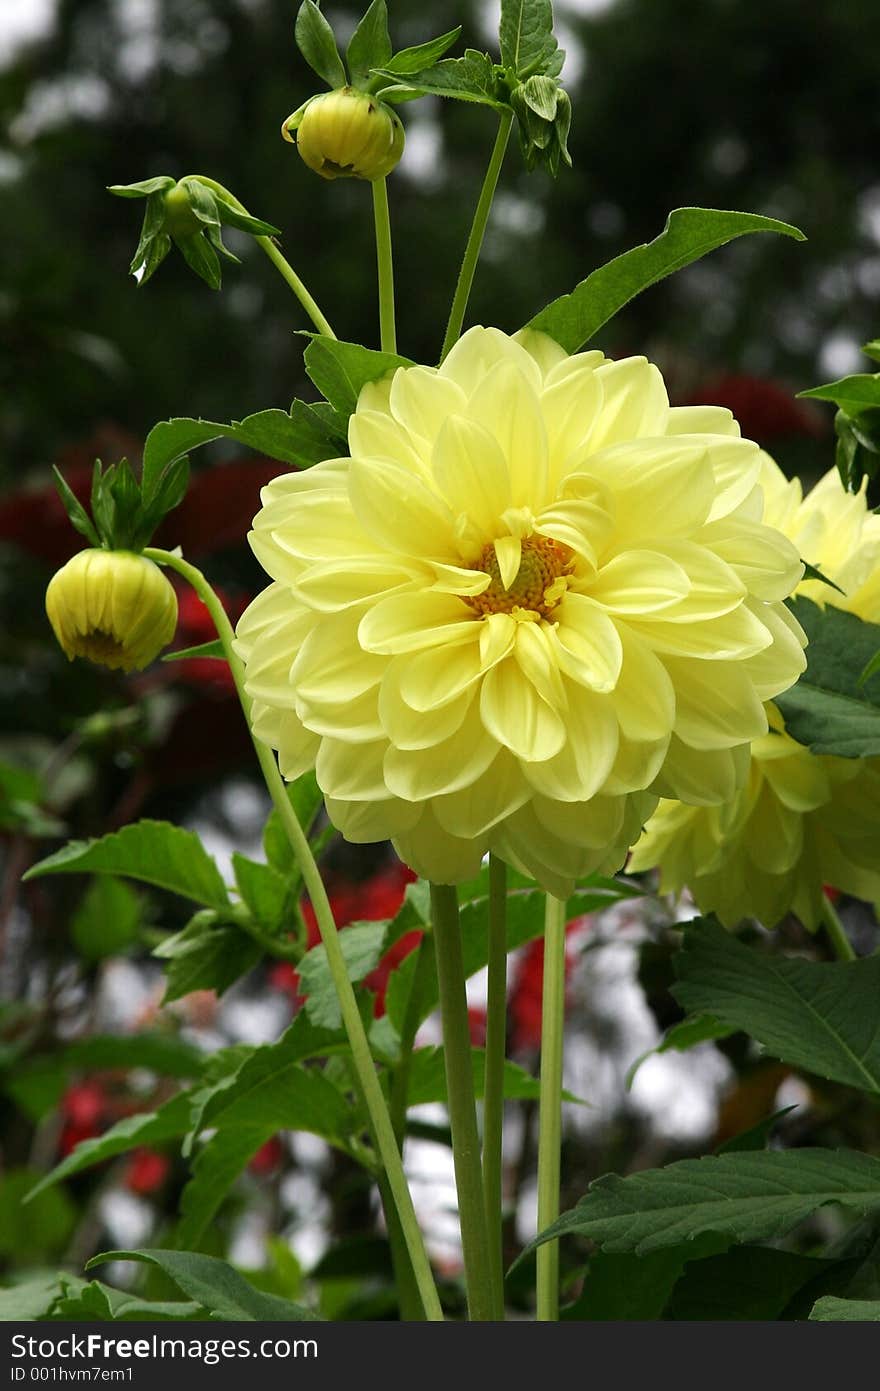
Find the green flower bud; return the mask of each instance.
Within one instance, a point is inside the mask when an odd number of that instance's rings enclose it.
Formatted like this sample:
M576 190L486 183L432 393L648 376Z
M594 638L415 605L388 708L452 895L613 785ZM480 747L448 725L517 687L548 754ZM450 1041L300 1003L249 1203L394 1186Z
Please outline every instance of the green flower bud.
M403 152L405 137L401 120L391 108L366 92L350 87L345 87L315 97L286 120L281 130L284 138L292 142L295 129L297 148L305 163L324 178L354 177L372 181L385 177L397 164Z
M172 585L157 565L144 556L125 551L87 549L78 553L51 579L46 596L46 610L55 635L70 660L80 656L100 665L129 671L146 667L173 638L177 624L177 598Z

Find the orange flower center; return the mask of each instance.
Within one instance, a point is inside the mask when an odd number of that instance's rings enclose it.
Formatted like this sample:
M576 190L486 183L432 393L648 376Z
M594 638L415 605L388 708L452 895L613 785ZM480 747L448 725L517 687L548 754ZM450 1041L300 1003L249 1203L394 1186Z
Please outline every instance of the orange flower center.
M466 597L465 602L481 615L521 612L521 616L548 619L568 588L568 576L573 570L574 554L570 548L548 537L535 534L523 539L519 570L508 588L504 588L493 542L486 545L472 568L490 575L490 584L480 595Z

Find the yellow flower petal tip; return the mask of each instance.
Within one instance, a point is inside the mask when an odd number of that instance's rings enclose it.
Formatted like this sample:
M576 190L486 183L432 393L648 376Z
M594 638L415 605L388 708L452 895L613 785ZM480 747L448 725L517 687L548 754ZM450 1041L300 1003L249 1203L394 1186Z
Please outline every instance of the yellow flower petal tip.
M748 780L720 806L693 806L670 800L661 802L634 851L629 867L637 871L659 867L662 890L678 892L687 885L702 911L713 912L731 928L746 916L756 916L769 927L793 911L808 928L815 929L822 919L822 890L829 885L870 902L880 898L880 758L848 759L813 754L786 735L778 710L768 706L770 732L752 743ZM818 603L839 606L874 624L880 620L880 517L868 511L864 490L854 495L844 491L835 467L804 498L799 479L788 480L768 455L762 455L760 483L764 501L764 519L792 541L800 554L839 586L842 593L817 580L803 580L795 590Z
M314 97L296 117L296 145L301 157L308 167L325 178L352 177L373 181L387 176L401 159L405 142L404 128L395 111L377 98L350 86ZM282 129L283 138L291 140L290 125L287 121Z
M87 549L78 553L52 578L46 593L46 610L56 638L70 660L78 656L100 665L127 671L144 669L173 638L177 624L177 599L173 587L157 565L144 556L130 552Z
M570 357L550 338L530 330L515 337L479 326L466 333L439 368L401 367L388 382L364 388L349 424L350 454L274 480L264 491L250 543L273 582L242 615L237 634L258 736L275 749L288 779L314 765L334 823L352 841L392 839L404 861L436 882L461 881L490 849L561 896L584 874L617 870L656 804L659 788L694 789L707 803L723 801L746 773L745 745L768 729L764 702L793 684L804 667L803 636L782 602L803 575L796 548L761 519L760 450L740 435L728 412L671 408L661 374L642 357L609 362L596 350Z

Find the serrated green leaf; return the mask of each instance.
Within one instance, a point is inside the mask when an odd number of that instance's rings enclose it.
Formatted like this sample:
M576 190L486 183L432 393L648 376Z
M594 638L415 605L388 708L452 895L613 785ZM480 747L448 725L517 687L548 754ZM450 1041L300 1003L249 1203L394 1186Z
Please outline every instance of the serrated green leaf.
M411 360L397 355L370 350L360 345L322 337L313 337L305 351L304 364L309 377L334 408L347 418L355 411L360 390L367 384L382 378L399 367L413 365Z
M238 889L242 899L262 928L272 935L280 932L283 927L290 926L291 886L287 878L270 865L254 861L236 852L231 856Z
M553 31L553 20L551 0L502 0L499 33L499 43L502 65L521 79L544 70L546 64L556 52L557 44Z
M710 1234L681 1245L639 1256L628 1253L599 1252L591 1258L578 1299L560 1312L562 1321L654 1321L661 1318L677 1283L688 1264L718 1253L729 1244L727 1239Z
M321 942L306 953L297 967L301 983L301 993L307 997L305 1007L309 1018L316 1026L334 1030L341 1026L341 1010L330 970L325 946ZM388 921L370 921L347 925L339 940L349 979L354 983L358 983L377 966L387 946Z
M867 408L880 406L880 374L856 374L798 393L799 398L818 399L832 402L851 415Z
M683 1007L692 1013L708 1013L733 1029L745 1030L777 1058L820 1076L875 1094L880 1093L880 1033L877 1029L877 1001L880 990L880 956L847 963L820 963L765 954L740 942L712 919L698 919L685 925L683 947L674 960L678 981L671 992Z
M484 104L498 110L506 105L501 95L495 67L489 56L470 49L461 58L447 59L407 76L404 81L382 91L383 101L407 100L419 95L434 95ZM381 75L396 76L389 69Z
M346 1130L349 1122L349 1107L341 1092L317 1069L291 1063L259 1085L253 1085L233 1098L227 1092L226 1104L215 1116L216 1132L198 1152L192 1168L192 1176L180 1199L181 1219L177 1234L177 1243L184 1246L199 1243L231 1186L260 1147L280 1130L309 1132L333 1142Z
M387 62L376 66L381 67L384 72L392 76L404 76L429 69L457 40L461 32L461 25L425 43L401 50L393 55Z
M838 1321L842 1322L857 1321L880 1321L880 1300L849 1299L826 1295L815 1303L809 1317L811 1321Z
M313 0L305 0L298 12L295 25L296 42L304 58L316 73L333 89L345 86L347 81L345 70L339 55L334 35L329 23Z
M392 56L392 47L389 33L386 0L373 0L359 22L347 47L346 58L352 83L359 86L366 84L372 69L384 67Z
M662 1169L640 1172L625 1178L607 1174L593 1183L576 1208L566 1213L536 1238L523 1254L564 1234L588 1237L609 1251L631 1251L642 1254L674 1245L711 1231L744 1243L779 1238L822 1207L832 1202L861 1213L880 1212L880 1159L853 1151L804 1148L785 1152L769 1151L712 1156L678 1161Z
M127 1260L143 1262L157 1266L190 1298L206 1309L212 1320L283 1322L294 1322L314 1319L315 1315L301 1306L273 1295L260 1292L226 1262L200 1253L145 1248L138 1250L117 1250L105 1252L92 1258L86 1266L89 1270L108 1261Z
M764 231L774 232L800 240L806 239L798 229L778 220L753 214L700 208L681 208L670 213L664 231L652 242L633 248L587 276L572 292L553 301L531 320L527 327L549 334L569 353L574 353L635 296L664 278L741 235Z
M236 925L229 923L199 924L190 924L184 931L165 941L152 953L169 961L165 972L166 986L162 1004L167 1004L197 990L210 989L221 995L255 966L262 955L262 948L254 939Z
M167 822L142 820L103 837L86 841L74 841L30 868L22 878L26 880L53 874L82 873L110 874L138 880L217 908L228 906L228 896L217 866L195 833Z
M154 1112L125 1117L100 1137L83 1141L31 1189L24 1201L29 1202L41 1192L76 1173L142 1145L152 1145L183 1136L187 1129L190 1113L189 1098L184 1092L176 1095Z
M807 668L794 687L774 698L785 720L787 734L816 753L853 758L880 755L880 684L874 671L868 678L863 675L880 648L880 625L863 622L858 616L830 604L823 608L802 596L788 602L808 637Z

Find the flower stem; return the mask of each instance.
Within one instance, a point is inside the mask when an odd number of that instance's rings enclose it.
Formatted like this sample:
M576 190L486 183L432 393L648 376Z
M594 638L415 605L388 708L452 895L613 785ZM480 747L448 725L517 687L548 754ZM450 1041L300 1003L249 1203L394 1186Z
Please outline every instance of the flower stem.
M506 1049L507 963L506 909L507 893L506 865L492 853L489 863L489 913L487 1014L483 1118L482 1174L495 1317L504 1318L504 1292L502 1236L502 1181L504 1094L504 1069Z
M472 1321L487 1321L493 1318L493 1306L473 1080L473 1072L457 896L455 887L431 883L431 901L442 1023L448 1101L467 1293L469 1316Z
M441 363L460 336L475 273L513 121L513 111L506 107L501 113L499 127L475 212L459 275L448 322L441 355Z
M847 962L858 960L857 955L849 940L842 922L829 896L823 893L823 905L822 920L838 961Z
M379 295L380 329L380 343L382 352L397 353L395 315L393 260L389 209L386 178L372 180L372 188L377 256Z
M336 339L336 334L308 289L281 252L274 238L266 235L255 235L254 239L273 263L306 312L321 335ZM220 183L204 175L191 176L221 196L239 211L250 217L249 212L235 196Z
M560 1184L561 1109L565 987L565 942L566 902L547 895L545 917L538 1164L538 1231L542 1232L555 1221L559 1214ZM559 1272L558 1241L551 1241L537 1249L537 1317L539 1321L556 1321L559 1313Z
M432 1273L414 1210L394 1132L340 944L339 935L325 889L306 836L293 809L273 753L252 733L251 700L245 688L245 669L233 646L235 636L224 608L204 575L182 558L164 550L148 548L143 553L157 563L168 566L188 581L206 606L212 618L232 674L267 788L294 852L319 927L351 1052L354 1072L370 1122L378 1152L399 1217L419 1292L428 1320L439 1321L443 1316Z

